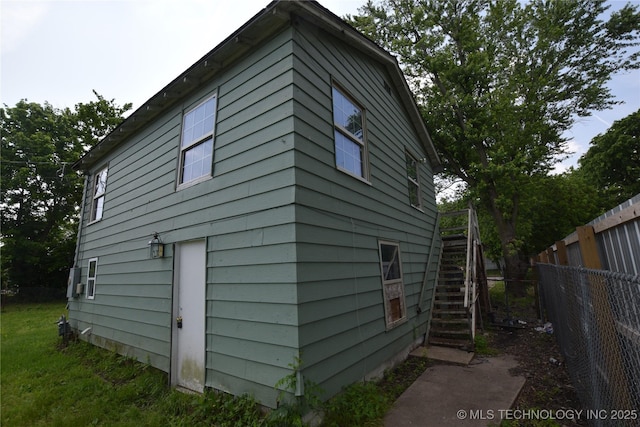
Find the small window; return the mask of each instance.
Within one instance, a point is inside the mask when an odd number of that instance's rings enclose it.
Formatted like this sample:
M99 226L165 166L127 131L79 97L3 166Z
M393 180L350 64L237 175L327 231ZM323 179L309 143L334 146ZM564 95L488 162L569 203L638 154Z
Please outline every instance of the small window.
M212 96L185 114L183 120L180 156L180 172L179 183L184 184L211 176L213 159L213 144L216 109L216 97Z
M396 243L380 241L379 244L379 251L384 301L385 314L387 329L391 329L401 323L406 319L406 309L400 255L400 246Z
M366 151L364 125L363 114L363 109L358 106L339 90L333 86L332 94L333 98L333 113L334 125L336 165L340 169L361 178L366 179Z
M103 216L104 204L106 189L108 170L106 167L96 174L93 183L93 195L91 213L91 222L101 220Z
M421 209L420 187L419 180L419 164L418 160L414 158L410 153L406 153L406 167L408 183L408 187L409 199L411 206Z
M97 266L98 258L93 258L89 260L87 277L87 281L86 298L89 299L94 299L95 295L96 280L97 274Z

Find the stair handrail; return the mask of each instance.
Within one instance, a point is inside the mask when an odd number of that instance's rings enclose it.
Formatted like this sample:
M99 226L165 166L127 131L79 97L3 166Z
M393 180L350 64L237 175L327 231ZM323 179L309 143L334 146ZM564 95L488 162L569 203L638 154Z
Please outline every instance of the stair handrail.
M470 290L467 286L465 290L465 301L469 305L465 305L470 315L471 336L472 342L475 338L476 314L476 303L478 296L476 279L477 275L477 248L480 244L479 226L475 209L469 204L468 232L467 251L467 276L464 284L470 283ZM469 302L467 297L469 290L473 293Z

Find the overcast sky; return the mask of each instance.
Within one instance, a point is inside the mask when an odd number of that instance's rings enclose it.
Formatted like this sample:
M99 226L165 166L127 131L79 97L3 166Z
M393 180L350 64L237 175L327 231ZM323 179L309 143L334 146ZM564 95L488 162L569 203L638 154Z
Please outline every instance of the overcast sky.
M73 107L76 103L94 101L93 90L120 105L131 102L136 109L267 5L268 0L0 0L1 53L0 72L0 103L12 107L21 99L39 103L48 102L58 108ZM567 136L571 139L569 147L577 153L558 169L574 164L579 155L585 152L591 139L607 130L612 123L640 109L640 72L616 75L610 85L616 98L626 103L614 109L595 113L592 117L579 121ZM320 0L321 4L337 15L354 14L366 0ZM617 9L627 2L612 0L613 9Z

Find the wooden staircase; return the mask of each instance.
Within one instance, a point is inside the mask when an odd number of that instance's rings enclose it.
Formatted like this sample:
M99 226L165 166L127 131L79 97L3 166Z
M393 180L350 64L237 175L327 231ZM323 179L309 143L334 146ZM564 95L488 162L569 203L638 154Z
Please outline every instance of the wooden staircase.
M473 351L477 323L481 324L479 300L480 294L488 291L477 221L473 208L442 214L443 219L441 228L442 248L437 285L435 290L428 341L432 345L440 345Z

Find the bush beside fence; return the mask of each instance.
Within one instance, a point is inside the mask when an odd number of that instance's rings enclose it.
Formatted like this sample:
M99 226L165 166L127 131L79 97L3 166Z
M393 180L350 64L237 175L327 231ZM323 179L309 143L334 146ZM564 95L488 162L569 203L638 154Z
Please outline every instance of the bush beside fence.
M21 287L10 292L3 290L1 298L1 305L4 306L7 304L20 303L36 303L60 301L64 301L66 298L66 289L42 287Z

